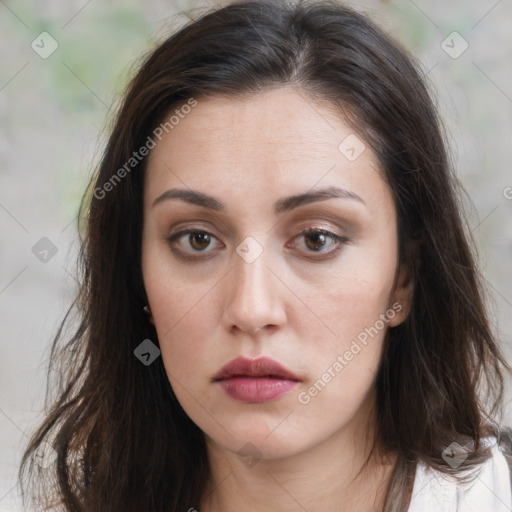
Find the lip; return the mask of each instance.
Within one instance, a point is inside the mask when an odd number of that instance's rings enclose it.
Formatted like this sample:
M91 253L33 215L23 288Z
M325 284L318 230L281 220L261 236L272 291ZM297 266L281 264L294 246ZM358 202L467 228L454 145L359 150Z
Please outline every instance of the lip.
M249 359L242 357L238 357L227 364L214 376L213 381L219 384L223 391L234 400L244 403L261 403L276 400L289 393L300 381L299 377L276 361L266 357L254 359Z
M296 375L276 361L267 357L262 357L254 359L250 359L243 357L238 357L227 364L212 378L215 380L220 380L235 377L271 377L297 381L301 380Z

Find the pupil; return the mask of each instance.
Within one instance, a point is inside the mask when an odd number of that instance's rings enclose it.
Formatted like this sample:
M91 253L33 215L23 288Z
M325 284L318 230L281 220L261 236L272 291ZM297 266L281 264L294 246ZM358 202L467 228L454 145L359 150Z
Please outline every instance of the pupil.
M204 249L209 245L210 241L209 239L209 235L205 233L193 233L190 238L191 242L191 246L195 249L199 250Z
M326 239L325 234L321 233L309 233L306 239L308 247L311 249L321 249L325 243ZM307 241L312 241L313 243L311 244Z

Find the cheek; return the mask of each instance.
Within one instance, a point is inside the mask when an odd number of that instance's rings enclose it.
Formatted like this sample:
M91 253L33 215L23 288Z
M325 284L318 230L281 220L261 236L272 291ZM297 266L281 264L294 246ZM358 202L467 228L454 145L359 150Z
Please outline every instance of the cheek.
M382 354L383 341L388 327L380 318L381 314L386 314L386 294L384 289L378 290L361 281L354 280L350 283L357 286L340 287L337 293L326 295L323 301L318 301L316 305L324 307L320 311L320 315L328 325L330 331L326 336L325 331L308 347L304 346L304 357L309 361L310 371L308 380L297 395L301 413L312 420L316 428L335 429L353 419L360 410L370 403ZM302 335L304 339L313 339L315 329L309 324L304 323Z
M211 390L210 380L217 369L218 364L212 364L218 357L218 347L213 343L215 330L219 322L208 295L197 293L192 290L181 290L182 294L170 289L162 296L160 304L167 304L166 308L162 309L159 305L154 316L161 352L162 361L170 384L178 400L189 416L200 425L208 426L208 418L204 418L204 412L208 407L208 394Z
M171 381L174 375L179 382L185 376L187 381L196 373L191 371L198 366L199 358L208 357L209 346L204 342L209 338L220 321L217 315L218 307L213 304L214 296L215 280L208 279L196 284L185 278L185 273L179 271L175 266L169 265L169 254L164 247L148 247L143 260L143 272L145 286L150 305L165 368Z
M156 234L152 234L153 239L148 235L149 241L143 247L143 275L145 287L151 307L156 329L161 343L174 336L174 332L195 318L200 310L209 299L208 293L216 284L212 277L199 280L190 279L191 268L182 268L173 261L170 248L156 240Z
M153 305L152 312L165 366L168 371L179 374L184 370L188 371L193 366L197 367L200 360L209 359L209 352L214 350L206 340L212 339L220 321L218 314L219 308L214 302L213 293L208 293L212 286L192 286L180 287L174 282L170 284L161 282L159 289L154 289L151 298Z
M336 347L342 348L338 345L348 342L365 329L375 324L390 308L389 299L392 289L395 271L395 261L392 251L380 253L376 251L360 251L354 250L336 269L329 273L328 277L319 281L308 282L303 288L302 298L305 304L315 311L317 317L330 331L325 341L331 341Z
M382 343L387 325L377 325L377 335L374 330L376 323L389 307L388 300L394 277L395 254L390 248L391 244L370 247L356 246L328 270L319 266L316 272L310 271L306 276L300 276L289 268L282 269L286 274L290 288L297 291L296 296L285 289L280 297L287 311L287 324L284 328L296 345L290 345L289 350L300 352L310 363L309 372L313 382L330 370L334 375L328 391L322 392L324 398L335 394L337 400L347 405L368 390L379 363ZM206 274L204 280L190 279L189 273L169 264L169 254L160 248L146 253L143 269L145 283L161 348L163 361L170 380L189 384L194 387L203 385L206 377L205 371L214 369L212 363L225 348L226 334L222 332L222 316L226 302L225 289L226 283L218 273ZM345 352L350 359L344 358L342 372L332 367Z
M372 386L380 363L383 343L390 319L394 317L395 312L388 301L393 284L395 261L393 257L393 251L388 249L387 254L375 251L359 252L352 257L347 257L344 266L331 273L329 281L321 284L313 283L304 288L303 301L314 309L317 318L296 316L295 320L301 333L299 338L313 340L309 347L303 347L308 353L308 359L311 363L312 385L319 379L319 388L323 397L318 399L318 404L332 400L341 407L357 406ZM317 392L312 390L313 395Z

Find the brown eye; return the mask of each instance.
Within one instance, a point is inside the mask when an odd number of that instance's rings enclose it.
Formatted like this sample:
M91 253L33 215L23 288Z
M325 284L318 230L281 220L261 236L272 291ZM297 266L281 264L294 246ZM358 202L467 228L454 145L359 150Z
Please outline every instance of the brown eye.
M295 239L293 243L291 244L293 248L297 249L301 252L312 256L317 255L320 257L330 257L335 255L340 250L343 245L348 243L348 239L325 229L315 228L303 230Z
M193 232L189 234L189 242L191 247L195 250L201 251L207 248L211 241L209 234L205 232Z
M328 238L325 233L312 231L305 235L306 246L313 251L317 251L323 248L328 240Z
M215 236L208 232L196 229L188 229L174 234L166 238L167 241L172 250L179 256L190 259L202 255L200 254L211 255L216 247L218 250L224 246ZM215 245L214 241L218 241Z

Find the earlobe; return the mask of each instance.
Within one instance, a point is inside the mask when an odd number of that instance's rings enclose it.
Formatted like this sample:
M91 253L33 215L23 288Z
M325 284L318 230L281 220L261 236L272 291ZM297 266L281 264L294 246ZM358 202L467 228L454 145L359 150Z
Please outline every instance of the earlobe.
M408 249L406 261L401 264L395 286L390 305L397 314L387 323L391 327L396 327L405 321L411 310L414 298L414 294L416 285L416 270L419 263L419 250L420 244L418 239L410 242Z
M414 293L414 284L413 279L410 279L409 276L402 277L401 275L390 304L390 309L395 310L395 315L389 320L388 325L391 327L395 327L403 323L409 314L411 309Z
M154 320L150 309L148 305L147 305L143 307L143 311L145 312L148 317L149 322L153 324L154 326Z

